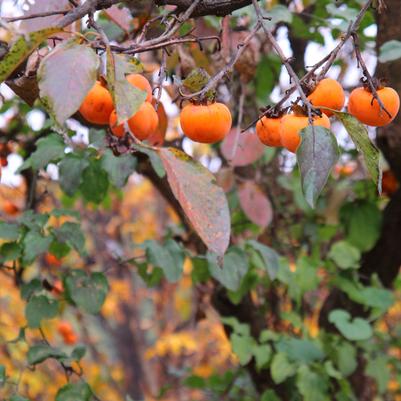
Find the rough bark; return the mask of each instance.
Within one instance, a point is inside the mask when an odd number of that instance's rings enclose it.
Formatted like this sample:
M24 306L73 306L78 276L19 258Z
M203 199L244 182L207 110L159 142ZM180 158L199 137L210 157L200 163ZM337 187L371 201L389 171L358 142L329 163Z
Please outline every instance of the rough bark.
M199 5L193 12L192 17L195 17L209 15L224 16L229 14L236 10L244 7L253 3L251 0L202 0ZM177 6L177 10L180 11L187 9L193 2L193 0L155 0L156 5L173 5Z

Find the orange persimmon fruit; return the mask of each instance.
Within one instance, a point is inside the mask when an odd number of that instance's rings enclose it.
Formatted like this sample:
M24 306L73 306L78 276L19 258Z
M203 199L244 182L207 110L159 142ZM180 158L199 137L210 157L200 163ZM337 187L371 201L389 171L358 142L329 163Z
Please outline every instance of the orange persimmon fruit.
M287 114L281 118L280 131L281 141L283 146L288 150L295 153L300 143L301 139L300 135L300 131L308 126L308 117L306 116L295 114ZM313 126L321 126L329 129L331 125L328 116L323 113L321 117L317 116L313 117Z
M157 110L158 120L158 126L156 130L146 139L152 146L162 146L165 138L168 126L168 117L165 110L163 103L159 102ZM152 98L152 104L155 108L156 104L156 99Z
M281 139L280 131L281 123L281 118L273 118L264 116L257 122L256 127L256 132L260 141L267 146L278 147L282 146Z
M57 329L60 335L64 336L69 334L74 332L73 331L72 325L69 322L65 321L60 321L58 325Z
M6 200L5 200L3 204L2 208L4 212L5 213L10 216L14 216L18 214L19 214L20 210L15 204L10 201Z
M61 266L62 262L62 260L58 258L53 254L49 252L48 251L45 255L45 260L48 265L53 266L57 266L57 267Z
M329 78L325 78L318 83L312 92L308 97L309 101L316 107L319 108L320 106L325 107L339 111L343 108L345 101L345 94L343 88L339 82L333 79ZM324 109L320 110L329 117L333 115L332 111Z
M358 87L351 92L348 105L348 112L364 124L371 126L378 127L384 126L390 123L396 116L400 107L400 99L398 93L393 89L389 87L384 87L377 89L377 93L380 99L383 103L386 109L391 114L391 118L384 110L381 110L378 101L374 99L371 92L363 87Z
M155 132L158 126L159 120L158 115L151 103L145 101L140 107L138 111L128 120L128 125L131 132L140 140L144 140L148 138L151 134ZM111 130L114 136L121 137L125 134L124 126L123 124L117 125L117 115L115 111L113 111L110 116L109 123Z
M203 105L187 104L182 110L180 114L180 122L182 130L187 137L196 142L203 143L215 143L221 141L230 131L232 124L232 120L231 113L227 106L221 103L216 102L208 105Z
M147 96L146 101L151 103L152 99L152 88L149 82L143 75L139 74L130 74L126 76L126 78L131 84L132 85L139 89L147 92Z
M396 192L399 187L399 184L396 177L392 171L391 170L387 170L383 172L382 181L382 193L389 196Z
M110 115L114 108L113 103L112 97L109 91L102 85L100 81L97 81L85 98L79 109L80 114L84 117L84 119L91 123L100 125L104 125L108 123Z

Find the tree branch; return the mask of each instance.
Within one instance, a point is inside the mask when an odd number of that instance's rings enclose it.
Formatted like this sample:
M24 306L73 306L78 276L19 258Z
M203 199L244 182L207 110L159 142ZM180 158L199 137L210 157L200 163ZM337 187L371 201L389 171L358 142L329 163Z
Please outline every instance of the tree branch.
M229 14L238 9L242 8L251 4L253 0L204 0L192 11L191 17L196 17L208 15L224 16ZM189 7L193 2L193 0L155 0L155 4L159 6L172 5L178 6L176 12L181 12Z

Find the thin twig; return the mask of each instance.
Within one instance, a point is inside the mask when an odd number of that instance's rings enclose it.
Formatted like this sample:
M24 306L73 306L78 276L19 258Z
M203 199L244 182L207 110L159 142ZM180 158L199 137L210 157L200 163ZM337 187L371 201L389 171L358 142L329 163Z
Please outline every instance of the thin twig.
M157 91L156 101L155 108L157 112L159 105L162 93L162 91L163 83L166 77L167 54L167 51L163 51L162 54L160 69L159 71L157 84L155 88Z
M259 4L257 0L252 0L254 8L256 12L258 19L269 41L281 60L287 71L290 77L290 80L293 81L296 88L303 102L307 109L309 124L312 125L313 121L312 115L314 111L314 108L308 99L303 89L299 78L293 69L284 53L273 34L266 26L264 22L264 17L261 9Z
M320 81L327 73L336 59L338 54L344 45L346 43L353 33L357 31L360 25L365 14L369 8L373 0L368 0L362 8L359 13L354 22L351 22L348 29L346 34L342 38L340 42L332 52L328 61L324 68L322 69L317 78L317 81Z
M255 26L242 43L239 44L237 51L231 58L228 64L210 79L203 89L197 92L189 94L185 94L180 91L181 96L186 99L190 99L196 97L201 97L205 95L208 91L215 87L220 80L230 71L231 71L234 66L252 39L256 34L261 27L260 21L258 21Z
M148 51L160 49L179 44L188 43L197 43L201 41L216 40L218 43L220 40L219 36L212 35L198 38L189 37L169 39L165 41L156 44L148 45L144 42L138 45L134 45L129 47L123 47L112 45L111 48L112 51L127 54L143 53Z
M346 34L343 37L336 47L327 55L312 67L312 69L299 80L300 84L306 83L314 74L317 69L324 65L322 72L318 76L316 80L318 81L322 79L326 74L333 64L337 57L337 56L344 45L351 36L352 32L354 32L358 29L363 18L365 14L371 5L372 0L368 0L362 8L359 13L354 22L350 24ZM270 113L274 109L282 106L290 97L293 92L297 89L297 85L292 85L286 92L283 98L275 105L268 108L260 115L246 127L242 129L242 133L246 131L254 125L262 118Z
M243 114L245 98L245 92L246 88L245 84L241 81L241 92L239 100L238 113L238 118L237 125L235 133L234 142L231 154L229 160L230 164L233 161L236 155L238 147L239 137L241 132L241 128L243 118Z
M35 14L13 17L3 18L3 20L9 23L18 21L31 19L42 18L57 15L64 15L68 14L71 10L61 10L59 11L52 11L39 13Z
M375 98L379 105L380 109L380 113L383 111L388 115L391 120L392 116L391 113L387 110L382 101L378 95L377 90L372 77L368 70L365 62L361 54L359 43L359 39L356 33L354 31L351 35L353 40L355 53L358 63L358 67L361 66L363 74L366 79L367 83L372 94L372 105Z

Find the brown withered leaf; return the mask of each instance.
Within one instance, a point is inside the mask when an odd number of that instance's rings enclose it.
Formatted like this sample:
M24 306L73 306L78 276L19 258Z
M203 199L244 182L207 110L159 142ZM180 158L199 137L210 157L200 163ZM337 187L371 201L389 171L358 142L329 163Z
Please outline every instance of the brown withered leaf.
M41 59L48 53L48 49L44 47L35 51L28 59L25 71L23 75L18 77L14 79L7 80L6 83L14 92L18 96L25 101L28 105L32 107L35 101L39 96L39 89L37 81L36 73L40 63Z
M227 200L223 190L217 184L215 178L211 172L199 163L180 150L173 148L160 148L159 154L167 174L168 181L174 195L180 204L192 226L210 251L214 252L220 256L224 255L229 245L230 233L230 214Z

